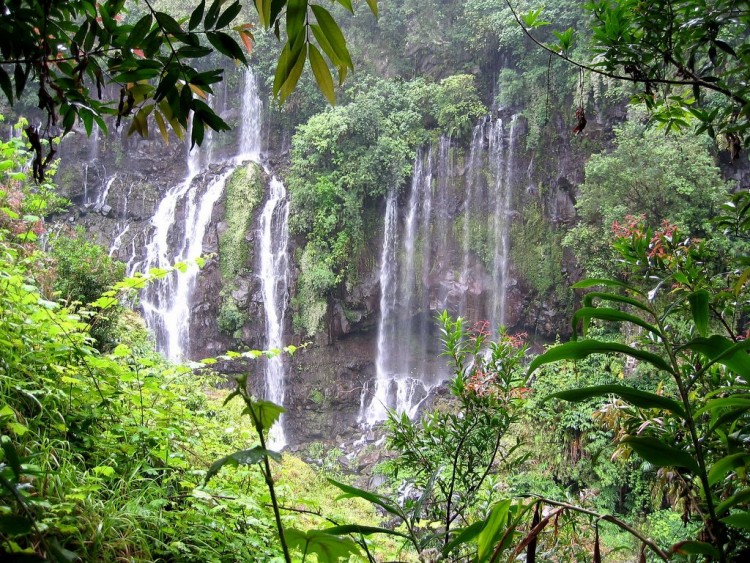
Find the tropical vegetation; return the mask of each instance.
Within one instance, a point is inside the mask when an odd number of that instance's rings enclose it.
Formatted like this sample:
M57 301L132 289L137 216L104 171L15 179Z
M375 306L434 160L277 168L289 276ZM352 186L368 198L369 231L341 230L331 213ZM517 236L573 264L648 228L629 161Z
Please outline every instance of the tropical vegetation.
M20 119L0 146L0 555L18 561L366 561L633 560L742 561L750 551L750 326L750 198L745 184L728 181L715 156L718 149L744 164L748 133L748 13L745 4L723 0L559 2L549 13L501 0L454 2L256 0L249 8L254 22L237 24L244 6L230 0L174 8L167 3L11 0L0 14L0 89L16 109L37 105L46 123L39 127ZM263 358L297 353L294 345L282 350L228 350L219 357L178 366L162 357L137 310L139 291L161 278L181 275L192 263L130 274L83 231L54 221L71 203L57 195L55 134L129 123L130 132L204 140L207 128L223 132L229 126L207 101L224 75L216 55L257 66L263 88L282 103L267 112L292 137L283 171L292 198L291 227L299 270L292 304L297 333L312 336L323 331L331 297L357 282L377 258L371 234L383 225L376 211L387 192L403 198L419 147L442 138L451 139L464 166L476 121L513 107L527 125L525 150L533 163L560 148L555 121L571 113L584 177L575 191L575 221L546 224L553 202L543 188L529 195L511 232L515 267L535 299L564 301L572 314L568 330L554 343L444 314L437 319L450 378L417 419L390 411L373 487L361 482L346 457L319 445L294 454L273 451L271 430L285 408L256 396ZM217 267L226 284L218 320L221 331L235 335L248 319L232 298L233 283L253 252L243 237L263 199L260 166L238 167L228 184L229 197L246 204L226 211ZM620 108L611 137L584 138L593 105ZM558 264L571 253L577 260L576 296L566 294ZM240 365L232 379L213 371L219 362ZM624 116L623 94L638 106Z

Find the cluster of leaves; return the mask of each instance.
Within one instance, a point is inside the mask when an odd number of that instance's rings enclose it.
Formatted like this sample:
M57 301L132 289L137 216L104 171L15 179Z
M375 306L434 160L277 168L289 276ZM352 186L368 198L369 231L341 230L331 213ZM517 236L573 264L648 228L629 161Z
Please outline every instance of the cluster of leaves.
M52 260L51 266L54 270L54 278L53 289L56 299L64 301L73 311L94 301L112 286L123 279L125 274L125 264L112 259L102 247L92 243L82 228L74 229L64 227L47 238L48 255ZM110 337L118 315L124 310L119 305L115 305L102 314L93 315L89 320L91 326L90 333L95 339L100 350L111 350L116 343Z
M47 123L42 131L29 127L28 133L36 154L34 174L40 180L55 152L43 156L41 140L45 135L51 140L59 123L63 132L70 132L79 118L89 135L95 125L106 131L105 116L115 116L118 126L124 117L132 116L130 131L147 137L149 133L149 116L153 115L161 135L168 141L170 128L180 139L189 130L193 144L202 144L206 126L217 131L227 130L228 126L207 103L207 96L213 93L212 86L223 80L222 68L200 69L201 60L216 52L232 60L248 64L240 42L251 52L253 42L252 23L234 24L242 9L240 1L202 0L184 21L178 21L167 13L156 10L148 0L143 7L126 7L126 0L110 0L100 3L83 0L37 2L26 0L5 2L0 24L0 87L10 103L21 97L30 83L37 85L38 107L47 114ZM329 63L337 69L341 82L353 65L341 30L327 8L306 0L258 0L253 4L263 29L273 28L277 39L281 39L280 25L285 22L286 42L278 59L273 91L283 101L295 87L304 66L308 59L320 89L332 103L336 99ZM352 0L338 0L339 4L353 12ZM377 0L366 0L372 11L377 15ZM119 90L113 98L110 84L117 84Z
M521 461L517 453L518 444L503 443L510 427L518 418L519 408L527 391L521 366L526 350L521 337L502 334L496 341L491 339L487 321L469 328L461 318L453 320L444 312L439 319L443 337L444 353L449 359L455 374L450 384L453 400L441 408L425 414L419 421L412 421L404 414L390 413L388 445L399 453L389 464L391 476L411 484L414 488L413 495L406 499L405 508L414 519L406 524L411 534L418 536L418 552L434 548L448 552L455 547L451 543L458 533L454 529L457 524L473 520L481 509L476 506L479 495L488 477L499 470L509 471ZM417 526L419 520L426 520L427 525Z
M238 43L226 32L242 8L238 1L227 5L217 0L207 7L204 0L197 6L187 22L179 23L171 15L154 10L147 1L144 9L126 10L124 0L96 3L85 0L68 2L34 2L15 0L7 4L0 25L2 31L0 85L9 101L21 96L29 83L34 82L38 88L38 106L48 114L47 131L60 120L64 132L70 131L79 118L90 135L94 124L106 131L105 115L117 116L118 124L124 116L133 115L130 131L148 136L148 116L153 113L161 133L166 139L169 126L181 139L188 126L188 117L192 113L192 142L201 144L205 125L215 130L225 130L229 128L209 107L203 99L212 92L211 86L222 79L221 69L200 72L196 67L196 61L208 56L215 50L233 59L246 62L244 54ZM232 28L249 47L251 37L248 24ZM109 99L110 83L120 86L116 99ZM5 70L6 66L13 69L12 76Z
M90 560L108 560L126 556L144 559L170 557L206 559L220 557L224 549L253 554L250 542L243 540L234 517L240 514L240 502L230 511L235 515L226 519L210 515L216 502L212 493L193 493L199 481L193 470L208 462L202 457L225 447L220 441L221 431L209 422L208 405L200 390L204 383L189 370L165 365L156 355L136 357L126 343L119 344L109 355L103 355L92 346L88 323L66 306L44 299L32 275L42 259L38 253L21 253L0 234L0 298L3 304L0 319L3 349L0 365L0 410L2 450L0 502L3 512L0 550L8 556L33 558L34 553L53 560L72 561L77 555ZM120 333L132 335L139 330L133 324Z
M603 398L592 398L572 406L563 402L546 400L554 392L576 386L583 382L589 385L614 385L624 381L636 388L648 391L657 391L661 382L652 380L649 375L626 367L619 357L593 356L576 362L564 362L540 368L532 384L533 393L524 406L523 418L517 429L528 455L528 461L519 472L509 477L509 484L514 494L536 494L560 501L575 498L584 506L638 519L644 513L661 507L661 503L673 500L664 496L654 470L646 463L634 456L627 458L615 455L616 447L613 443L613 433L603 422L609 420L609 401ZM611 339L621 338L617 333L598 331L599 336Z
M628 344L597 338L576 340L553 348L531 362L530 371L549 363L567 359L582 359L594 354L622 354L634 359L661 384L655 392L644 391L627 384L609 384L558 392L552 396L573 402L598 397L615 396L622 401L610 423L624 452L633 452L661 471L659 475L681 500L684 520L702 524L701 534L671 546L671 553L707 555L724 562L747 549L747 531L750 527L745 476L750 459L747 454L748 423L750 416L746 377L750 369L743 324L748 300L745 270L728 269L712 255L711 246L682 234L673 224L653 231L640 223L621 228L615 245L627 267L627 280L587 280L576 285L580 288L600 286L606 289L585 294L583 306L573 316L573 328L586 334L592 321L614 322L631 330Z
M645 5L638 0L614 1L592 1L584 5L590 16L590 63L579 63L570 53L576 38L573 28L554 32L555 40L546 45L528 32L550 24L537 10L516 18L530 37L539 45L577 66L621 80L635 83L644 89L633 98L647 107L657 122L667 130L688 128L695 121L697 133L706 132L713 138L720 139L734 159L747 142L750 131L750 102L747 31L750 16L744 8L729 0L706 3L700 0L683 0Z

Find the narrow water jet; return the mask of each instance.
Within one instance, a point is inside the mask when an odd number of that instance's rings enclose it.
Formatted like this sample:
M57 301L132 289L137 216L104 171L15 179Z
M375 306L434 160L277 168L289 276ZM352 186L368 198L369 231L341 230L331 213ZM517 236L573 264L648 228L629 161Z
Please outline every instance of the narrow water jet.
M288 249L288 237L289 201L286 190L282 182L273 176L269 184L269 196L263 208L260 219L260 275L265 315L266 333L265 349L275 354L266 360L265 379L265 398L279 405L283 405L284 395L285 359L281 351L284 345L283 340L284 321L288 303L288 291L290 272ZM287 444L282 419L271 429L270 439L272 447L279 449Z

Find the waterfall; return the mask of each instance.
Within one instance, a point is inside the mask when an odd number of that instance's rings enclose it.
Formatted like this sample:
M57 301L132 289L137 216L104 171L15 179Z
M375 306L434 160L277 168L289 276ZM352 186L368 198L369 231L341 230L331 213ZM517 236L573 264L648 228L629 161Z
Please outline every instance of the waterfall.
M491 226L494 250L492 262L492 271L494 291L490 320L492 329L506 324L506 301L510 262L510 248L511 202L513 183L513 175L514 155L516 140L514 135L517 119L515 115L511 121L507 149L505 143L505 132L502 121L498 119L491 128L489 145L490 168L494 181L494 214Z
M140 262L132 258L128 263L128 272L165 268L180 262L186 262L185 271L150 285L142 294L141 303L147 324L155 333L159 350L173 361L183 361L190 348L191 330L190 321L193 295L199 270L194 261L204 253L203 242L210 225L214 207L224 193L226 183L234 170L248 161L261 164L261 125L262 105L258 95L257 79L250 69L244 73L243 95L240 110L240 121L235 156L227 162L216 162L217 154L211 133L207 132L203 145L186 152L186 177L179 183L166 191L152 218L144 259ZM269 182L267 199L260 216L259 235L259 275L264 306L266 335L265 350L280 352L284 345L283 338L285 316L289 300L288 291L290 268L288 252L288 232L289 198L281 181L274 177ZM265 398L281 405L284 399L284 378L286 366L282 355L278 354L265 360ZM287 444L281 421L271 431L271 444L277 449ZM113 241L111 252L116 252L122 244L122 239L128 230L127 225ZM215 164L226 164L218 175L209 169ZM134 238L131 243L135 257L136 246ZM221 104L224 96L213 100Z
M249 70L245 72L242 104L241 109L241 120L238 144L238 159L260 162L262 111L262 105L258 94L257 77Z
M108 179L104 187L97 196L95 201L93 207L95 211L102 211L102 210L106 204L106 201L113 183L117 177L116 173Z
M206 135L203 146L187 149L186 160L187 175L182 182L169 189L161 200L151 221L151 233L143 262L133 261L131 273L136 270L168 267L177 262L188 262L186 271L151 285L143 294L141 301L147 325L155 331L159 350L174 361L183 360L189 347L190 337L189 323L192 297L199 269L194 262L203 252L203 241L208 229L215 204L223 194L226 182L233 170L232 166L217 176L211 176L206 170L214 163L213 136ZM242 102L242 120L239 133L240 138L238 154L229 163L234 166L247 159L257 159L260 152L259 118L261 106L253 73L247 70ZM205 184L205 189L201 191L201 183Z
M515 116L507 129L502 120L485 117L474 126L463 183L454 161L451 138L442 137L437 146L418 151L408 195L400 208L396 190L389 190L386 200L379 269L380 299L375 380L361 395L359 421L369 426L385 419L389 408L412 417L431 390L449 376L444 359L438 359L439 345L434 317L445 309L472 322L488 320L494 329L506 322L506 291L510 281L510 233L514 184L515 151L518 142ZM464 223L457 227L459 215Z
M472 309L469 299L469 295L477 282L474 278L471 256L473 248L472 240L476 237L474 221L478 220L475 216L481 216L483 203L480 183L481 179L482 161L484 154L484 147L485 131L489 117L484 117L475 126L472 134L466 180L466 193L463 210L462 246L461 248L463 256L460 281L462 290L459 309L460 315L464 318L471 318L476 315L477 311Z
M290 272L288 250L288 234L289 202L285 188L282 182L273 176L269 185L269 196L263 208L260 220L260 275L265 314L266 330L265 349L277 354L267 359L265 374L265 398L277 404L284 404L284 358L282 354L284 319L288 301L288 285ZM273 448L280 448L287 444L283 429L283 419L271 429L271 444Z
M380 316L378 330L375 385L371 396L368 389L364 389L360 409L359 421L369 426L385 419L389 408L412 417L435 383L427 367L430 320L424 316L424 306L429 307L430 295L424 289L430 274L429 260L423 260L432 247L433 230L431 226L432 202L432 152L428 151L426 155L420 150L415 163L404 223L403 237L399 237L398 200L396 190L392 188L387 195L379 270L380 300ZM418 271L419 260L423 267Z
M397 328L395 324L397 314L396 307L396 275L397 198L395 189L391 189L387 195L384 222L383 242L380 259L379 279L381 292L380 301L380 311L381 317L378 330L375 389L368 408L364 414L363 421L371 424L386 418L389 405L389 396L391 389L391 385L395 380L392 366L397 360L392 356L387 355L393 346Z

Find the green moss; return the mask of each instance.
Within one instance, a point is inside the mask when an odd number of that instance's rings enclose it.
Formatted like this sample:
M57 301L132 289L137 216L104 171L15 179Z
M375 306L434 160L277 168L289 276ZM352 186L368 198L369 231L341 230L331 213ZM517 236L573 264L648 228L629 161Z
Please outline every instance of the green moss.
M247 313L239 308L236 302L229 292L222 291L222 301L219 312L218 321L218 326L221 331L227 334L237 337L241 337L241 330L243 326L249 319Z
M512 244L511 253L514 266L521 277L540 295L544 295L556 288L566 288L567 284L560 267L563 262L563 253L560 234L550 229L539 204L532 204L524 207L522 213L521 220L513 223L511 230L511 238Z
M250 163L245 166L237 168L227 180L224 219L226 227L219 240L219 267L224 283L218 319L218 327L222 332L240 338L242 326L248 321L247 313L240 308L232 296L232 292L236 287L236 278L246 271L253 258L250 246L245 239L246 234L252 223L253 215L262 201L264 188L262 171L258 164Z
M226 187L225 216L226 230L220 235L219 248L219 261L221 274L225 281L231 282L246 266L252 258L245 236L251 224L253 215L263 199L263 181L261 169L256 163L251 163L246 166L237 168L230 177Z
M478 217L474 216L469 219L468 226L468 250L477 255L485 266L489 268L492 261L492 248L490 242L490 233L488 225L488 217L484 214ZM461 213L454 223L453 232L454 238L463 244L465 235L466 221L465 213Z

